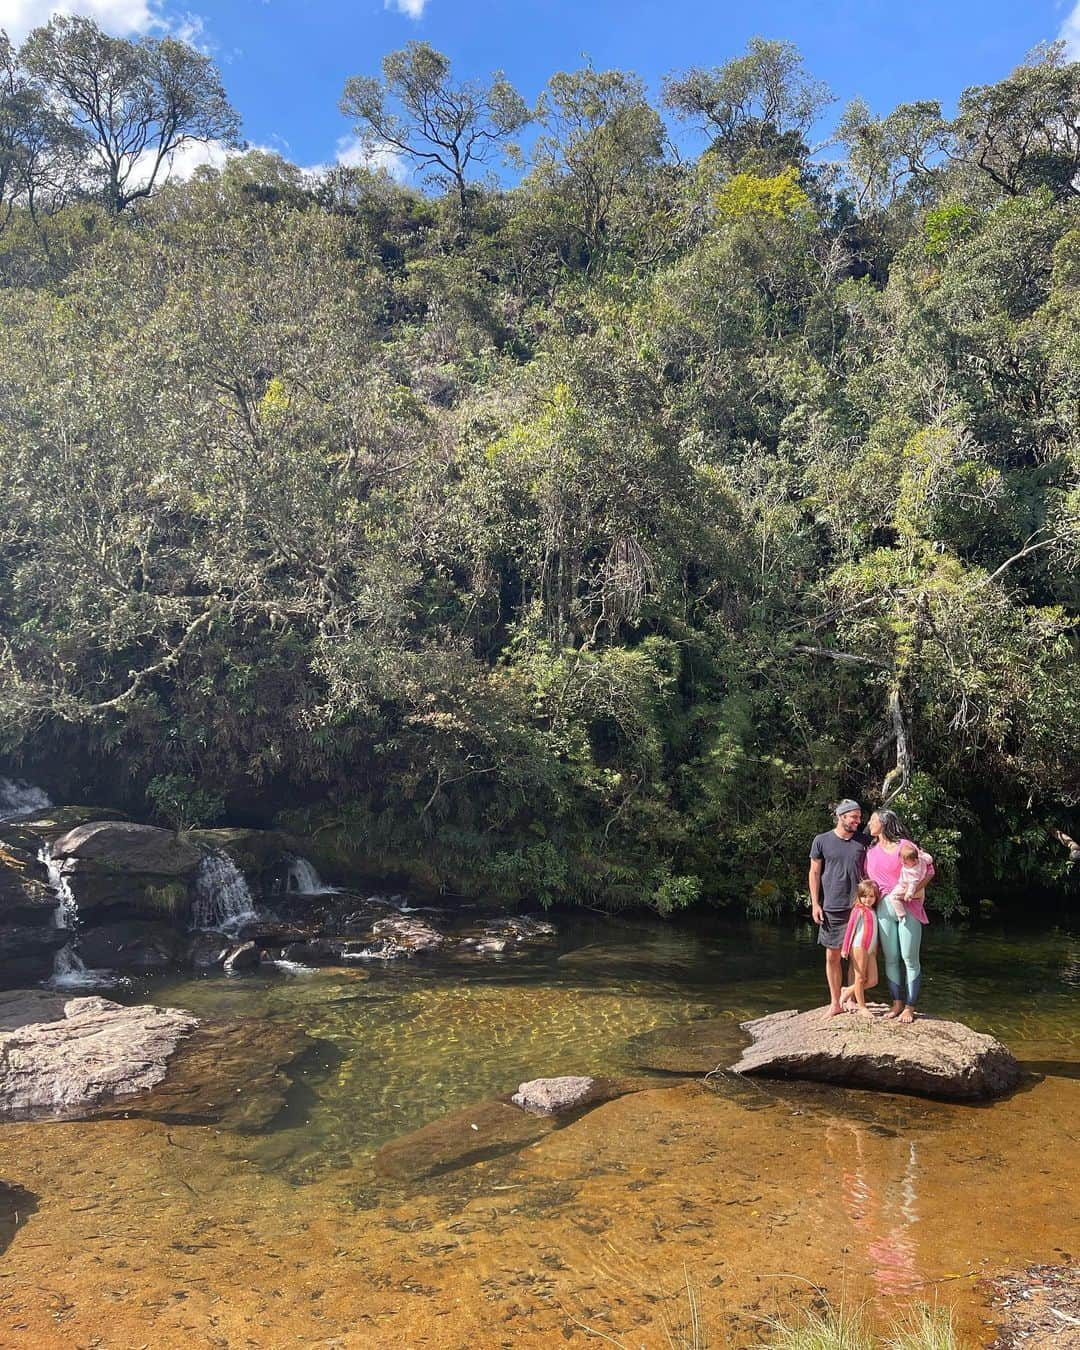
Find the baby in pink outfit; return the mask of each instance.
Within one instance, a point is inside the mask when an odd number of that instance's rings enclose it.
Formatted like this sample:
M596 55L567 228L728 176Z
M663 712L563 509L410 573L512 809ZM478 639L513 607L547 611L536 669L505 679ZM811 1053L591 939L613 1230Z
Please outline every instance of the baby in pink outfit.
M893 913L898 918L902 917L908 912L905 902L920 896L926 882L933 873L933 859L929 854L910 843L905 843L900 847L901 871L896 885L885 897L885 902L889 904Z

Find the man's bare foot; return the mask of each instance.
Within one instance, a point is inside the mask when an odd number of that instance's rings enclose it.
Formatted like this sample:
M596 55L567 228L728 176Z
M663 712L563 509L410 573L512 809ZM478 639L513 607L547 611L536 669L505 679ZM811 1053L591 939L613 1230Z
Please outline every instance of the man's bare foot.
M901 1012L897 1018L898 1023L906 1025L911 1024L916 1020L915 1010L911 1007L907 1006Z
M845 1010L840 1003L835 1003L830 1005L826 1015L831 1018L831 1017L842 1014Z
M875 1017L876 1015L867 1005L863 1004L855 1007L853 1011L862 1016L869 1017Z
M884 1016L886 1020L895 1020L899 1018L904 1008L903 1002L898 1001L893 1003L889 1011Z

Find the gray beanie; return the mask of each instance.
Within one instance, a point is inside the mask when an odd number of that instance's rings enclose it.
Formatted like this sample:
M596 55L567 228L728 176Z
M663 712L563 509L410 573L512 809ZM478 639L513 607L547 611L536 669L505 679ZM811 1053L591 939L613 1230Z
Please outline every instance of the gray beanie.
M837 804L834 810L834 814L837 818L849 812L862 809L860 805L857 801L850 799L844 799Z

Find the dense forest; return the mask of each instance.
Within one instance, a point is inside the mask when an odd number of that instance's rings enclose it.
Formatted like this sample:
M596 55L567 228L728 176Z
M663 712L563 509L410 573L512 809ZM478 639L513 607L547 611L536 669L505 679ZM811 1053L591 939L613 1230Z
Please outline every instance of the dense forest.
M391 870L405 861L448 890L669 912L700 901L778 910L803 895L808 842L840 795L891 803L942 863L937 909L1075 889L1080 792L1080 574L1080 67L1058 46L1037 50L1001 82L878 113L857 102L840 111L789 43L756 39L742 56L670 76L655 104L633 72L583 68L555 74L533 107L501 75L465 80L430 46L413 42L343 88L340 110L379 161L411 165L418 188L371 167L309 171L238 143L240 128L212 61L177 39L114 40L83 18L56 18L16 50L0 34L0 768L173 827L241 820L346 836ZM224 166L170 182L170 158L187 144L235 146Z

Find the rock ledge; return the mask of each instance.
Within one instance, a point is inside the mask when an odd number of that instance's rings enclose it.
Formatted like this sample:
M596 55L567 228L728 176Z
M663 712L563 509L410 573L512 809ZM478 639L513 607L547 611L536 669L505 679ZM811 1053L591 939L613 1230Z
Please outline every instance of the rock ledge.
M67 998L42 991L24 990L0 994L0 1118L74 1114L113 1099L147 1091L164 1079L168 1061L183 1037L198 1025L198 1018L180 1010L146 1005L129 1008L100 997Z
M786 1011L741 1024L753 1041L732 1068L736 1072L770 1077L803 1079L957 1100L979 1100L999 1096L1016 1087L1022 1073L1016 1060L1002 1043L961 1023L922 1016L912 1025L900 1025L882 1018L847 1015L828 1017L824 1008L808 1012Z

